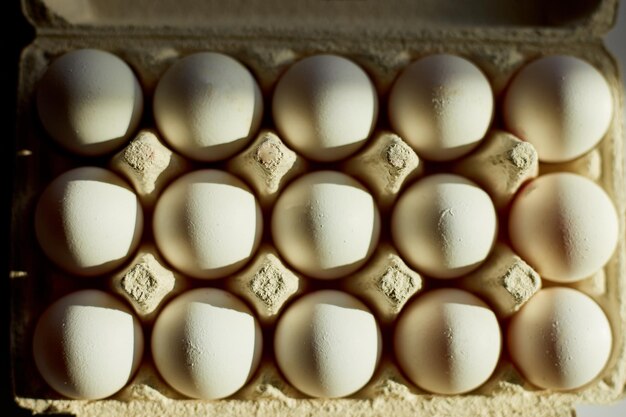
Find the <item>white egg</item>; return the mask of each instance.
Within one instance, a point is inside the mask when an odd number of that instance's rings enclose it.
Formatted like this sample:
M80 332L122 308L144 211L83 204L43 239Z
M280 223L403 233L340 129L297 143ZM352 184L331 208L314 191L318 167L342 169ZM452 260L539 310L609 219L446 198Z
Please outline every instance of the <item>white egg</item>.
M443 161L455 159L469 152L477 146L485 135L492 121L494 108L493 94L489 81L479 68L466 59L457 56L441 54L429 56L419 59L404 69L392 87L389 99L389 118L392 128L415 149L419 156L430 160Z
M424 274L436 278L455 278L474 270L487 258L495 241L497 229L497 221L495 209L489 195L472 182L460 176L444 174L438 174L424 178L405 191L401 196L392 213L392 235L394 243L405 260Z
M537 151L540 160L546 162L561 162L576 158L591 150L602 138L608 130L613 114L613 100L611 90L606 80L598 70L583 60L570 56L548 56L536 60L523 67L513 79L506 93L503 111L506 128L520 138L533 144Z
M155 207L153 222L154 237L158 248L167 261L180 271L193 277L209 279L225 277L241 268L255 252L261 240L263 223L261 209L254 195L242 181L227 172L207 169L192 172L183 176L168 186L159 199Z
M73 152L82 155L93 156L106 154L122 146L139 125L143 109L143 97L140 84L130 67L118 57L108 52L91 49L81 49L64 54L53 62L39 82L37 94L37 107L40 119L45 129L60 145Z
M560 282L574 282L590 276L599 270L608 262L616 247L619 234L619 223L615 209L608 195L594 182L584 177L569 173L555 173L541 176L531 182L516 196L511 208L509 220L509 235L515 251L539 273L543 278Z
M263 111L263 100L259 86L250 71L236 60L226 55L210 52L204 52L190 55L174 63L164 74L159 81L154 94L154 117L158 128L166 142L186 157L202 161L214 161L226 159L244 148L256 132L260 124Z
M272 236L279 253L293 266L301 272L314 278L331 279L342 277L355 271L367 261L377 244L380 232L380 216L374 199L362 185L347 175L332 171L320 171L305 175L294 182L282 193L275 205L272 215Z
M604 368L609 358L612 347L612 333L608 319L598 304L585 294L569 288L561 287L552 287L540 291L512 318L508 331L508 349L512 360L528 381L541 388L556 390L572 390L582 387L597 377Z
M419 297L405 308L398 321L394 336L394 346L396 357L402 370L418 386L428 391L439 394L461 394L477 388L488 380L495 370L501 351L501 333L497 318L492 310L477 297L466 291L446 288L432 291Z
M126 385L139 366L143 352L144 339L140 323L128 307L112 296L104 292L96 290L82 290L68 295L56 301L43 313L36 326L33 338L33 350L36 367L49 385L64 396L76 399L93 400L111 396Z
M366 306L353 296L339 291L325 290L309 294L298 300L285 311L277 323L274 344L275 357L280 369L294 387L306 394L315 397L333 398L347 396L361 389L371 378L376 368L381 352L381 335L374 316Z
M315 55L301 60L290 67L278 81L273 98L273 118L282 139L297 152L310 159L323 162L340 160L352 154L366 142L376 122L378 111L378 103L377 92L369 77L358 65L343 57L332 55Z
M125 262L138 246L142 234L143 224L143 212L136 194L131 189L120 177L110 171L96 167L81 167L69 171L54 179L44 191L39 200L35 214L35 230L38 242L46 255L54 262L69 272L85 276L101 275L110 272Z
M260 360L262 348L262 335L260 327L253 314L243 302L226 291L210 288L201 288L186 292L171 301L158 316L154 325L151 344L154 361L159 372L166 382L181 393L189 397L208 400L227 397L239 390L249 379L257 367Z

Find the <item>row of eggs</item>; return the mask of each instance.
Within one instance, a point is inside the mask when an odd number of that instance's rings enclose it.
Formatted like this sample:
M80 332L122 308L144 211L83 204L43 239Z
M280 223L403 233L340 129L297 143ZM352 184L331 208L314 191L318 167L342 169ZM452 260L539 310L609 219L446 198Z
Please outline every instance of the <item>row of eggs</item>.
M152 229L157 248L170 264L185 275L202 279L224 278L241 269L254 254L263 236L263 217L259 203L246 185L234 175L221 170L205 169L183 175L164 190L155 207ZM608 195L593 181L572 173L555 173L537 177L520 191L510 207L508 231L512 246L543 278L559 282L574 282L594 274L608 262L618 244L618 216ZM368 259L378 244L382 224L376 201L363 185L349 176L338 171L317 171L302 176L287 186L274 205L271 217L271 237L281 256L300 273L316 279L337 279L356 272ZM143 212L137 196L123 180L111 171L95 167L80 167L69 171L54 179L40 197L35 214L35 231L41 247L49 258L68 272L88 276L110 273L125 262L138 246L142 236ZM404 260L419 272L430 277L443 279L460 277L476 269L486 260L496 240L498 224L496 211L488 194L471 181L457 175L434 174L417 181L401 194L391 214L391 237Z
M203 52L187 56L175 62L161 77L154 93L153 109L154 119L163 138L175 150L186 157L205 162L224 160L241 151L260 127L263 111L263 95L255 79L247 68L230 56L212 52ZM287 69L278 80L273 91L272 108L273 122L280 135L292 149L310 160L328 162L344 159L364 145L377 123L379 102L376 88L365 71L351 60L335 55L315 55L301 59ZM557 162L571 160L591 150L607 132L613 113L613 99L606 79L589 63L571 56L547 56L527 64L513 77L503 101L503 117L506 130L533 144L542 162ZM116 56L104 51L86 49L69 52L53 62L41 80L37 94L37 109L44 128L62 146L75 153L86 156L107 154L122 146L140 123L143 109L143 96L140 84L129 66ZM468 153L478 145L491 125L494 113L494 95L489 80L476 65L462 57L441 54L423 57L410 64L399 74L389 93L388 114L391 127L425 159L439 161L456 159Z
M261 359L263 333L252 312L240 299L221 289L200 288L183 293L167 304L155 321L150 342L153 361L162 378L178 392L188 397L208 400L228 397L242 388L252 377ZM127 385L141 362L144 348L144 336L138 320L128 307L111 295L97 290L84 290L69 294L53 303L41 317L34 332L33 347L36 366L49 385L65 396L77 399L99 399L112 395ZM312 397L333 398L351 395L365 386L374 375L381 356L382 342L380 328L367 306L350 294L334 290L322 290L305 295L289 306L280 317L275 328L273 344L274 359L286 379L301 392ZM397 363L411 382L427 392L450 395L475 390L490 378L500 360L502 337L497 317L483 301L466 291L446 288L427 292L410 303L403 311L394 330L393 345ZM509 356L526 379L540 388L563 390L580 388L598 376L607 363L612 347L611 327L602 309L588 296L571 288L553 287L539 291L513 318L506 333Z

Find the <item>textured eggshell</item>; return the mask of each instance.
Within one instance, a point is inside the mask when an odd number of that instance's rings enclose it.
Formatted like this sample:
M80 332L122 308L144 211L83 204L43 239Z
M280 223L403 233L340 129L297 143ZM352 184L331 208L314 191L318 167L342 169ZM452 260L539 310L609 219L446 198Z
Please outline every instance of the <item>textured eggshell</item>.
M327 279L339 278L357 270L369 258L377 244L380 232L380 216L374 200L367 190L355 180L344 174L332 171L318 171L304 176L292 183L281 195L275 205L272 215L272 236L279 253L293 266L303 273L314 278Z
M235 154L246 146L259 127L263 111L263 100L259 86L250 71L236 60L226 55L210 52L203 52L190 55L174 63L160 79L155 91L154 100L154 115L156 124L164 139L177 151L187 157L202 161L215 161L225 159Z
M262 335L260 327L252 313L242 301L226 291L210 288L200 288L182 294L169 303L159 315L154 325L151 344L152 353L156 367L165 381L178 391L188 397L208 400L223 398L233 394L245 384L255 370L260 360L262 348Z
M439 174L424 178L406 190L401 196L392 214L392 236L395 244L406 261L423 273L434 278L452 278L461 276L477 268L488 256L496 239L497 223L495 208L488 194L471 181L457 175Z
M394 346L396 357L402 370L418 386L428 391L439 394L459 394L473 390L487 381L494 371L498 362L501 349L501 333L497 319L493 311L477 297L468 292L455 289L440 289L428 293L418 298L406 307L398 321L394 336Z
M345 58L332 55L317 55L303 59L291 66L279 80L274 93L272 106L274 121L282 139L297 152L310 159L323 162L340 160L350 155L363 145L369 136L376 122L378 110L377 91L366 73L356 64Z
M512 204L509 220L509 232L512 244L517 253L536 270L543 278L560 282L572 282L588 277L603 267L611 257L617 244L619 227L616 211L608 195L594 182L584 177L569 173L555 173L541 176L530 183L521 191Z
M605 78L595 67L577 57L556 55L541 58L523 67L512 81L505 96L503 112L506 128L520 138L533 144L537 151L540 160L546 162L561 162L574 159L591 150L602 138L608 130L613 114L613 102L610 88Z
M46 255L57 264L69 272L80 275L89 276L100 275L110 272L125 262L138 246L143 228L143 212L136 195L122 179L110 171L96 167L81 167L66 172L52 181L44 191L38 202L35 214L35 230L38 242Z
M140 85L131 68L118 57L108 52L91 49L81 49L64 54L53 62L40 81L37 93L37 107L40 119L47 133L62 146L75 153L87 156L93 156L106 154L122 146L138 126L143 110L143 96Z
M332 290L325 290L309 294L298 300L285 311L278 321L274 341L275 356L279 367L290 383L305 394L315 397L333 398L347 396L362 388L371 378L377 365L382 349L380 331L373 315L364 304L349 294Z
M200 170L188 174L180 178L166 188L156 204L153 221L154 238L158 248L166 260L183 273L198 278L219 278L229 275L243 266L258 248L262 234L263 220L260 207L254 195L242 181L227 172L216 170Z
M456 56L443 54L428 56L418 60L406 67L395 82L391 90L389 100L389 120L393 129L414 148L420 157L438 161L451 160L466 154L478 145L485 135L491 123L494 109L494 101L492 89L488 80L478 67L466 59Z
M56 301L43 313L36 326L33 338L33 352L36 366L43 378L53 389L70 398L92 400L104 398L113 395L127 384L141 362L144 340L140 323L127 306L109 294L98 290L82 290L68 295Z
M508 349L512 360L528 381L541 388L556 390L571 390L579 388L595 379L601 373L607 362L612 348L612 334L610 325L606 316L598 304L585 294L567 287L552 287L540 291L512 318L508 331Z

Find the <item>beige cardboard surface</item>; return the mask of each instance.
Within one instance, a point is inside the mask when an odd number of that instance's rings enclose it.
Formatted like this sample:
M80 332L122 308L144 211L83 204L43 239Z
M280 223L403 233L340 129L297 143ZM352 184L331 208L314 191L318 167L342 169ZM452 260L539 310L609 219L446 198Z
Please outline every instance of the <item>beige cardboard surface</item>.
M539 416L569 416L573 405L580 402L606 403L622 394L626 377L625 337L626 333L626 247L623 238L607 267L598 291L588 291L605 308L613 327L615 342L610 364L600 378L585 388L571 393L557 393L533 388L523 380L505 355L489 383L468 395L438 396L422 392L406 381L395 365L388 345L377 373L367 387L350 398L330 400L306 398L285 383L266 348L263 364L250 383L231 399L204 402L182 398L165 385L147 359L132 384L110 399L90 402L61 399L47 387L31 363L30 346L34 323L45 306L62 295L78 288L109 288L109 277L87 280L68 277L46 261L37 246L32 229L32 213L39 193L55 175L86 162L61 150L49 140L37 121L33 100L36 83L54 57L74 49L91 47L109 50L128 62L137 74L149 98L160 75L175 59L197 51L220 51L236 57L253 71L267 97L279 76L295 59L315 53L337 53L351 58L369 72L384 103L390 84L400 70L415 57L440 52L459 54L473 61L488 75L498 99L517 68L535 57L548 54L569 54L582 57L600 69L611 85L617 110L609 132L597 150L597 163L593 166L575 161L562 168L596 178L613 199L620 215L620 236L624 236L623 134L620 115L624 102L615 61L596 37L612 23L615 1L606 1L578 26L529 28L530 17L502 10L520 21L504 21L512 27L467 27L444 30L435 17L430 28L388 28L398 10L376 21L379 27L369 31L364 22L350 22L350 8L337 1L331 6L346 10L336 17L344 27L327 26L312 18L310 27L280 29L298 36L269 36L271 26L260 25L273 2L258 6L267 11L249 10L250 16L258 12L257 22L239 33L228 26L231 16L215 26L194 29L194 23L213 10L210 2L190 21L178 20L175 29L164 27L162 15L151 20L150 11L137 27L128 31L141 8L121 16L121 2L82 2L83 8L70 12L53 1L25 3L27 12L42 29L34 43L22 55L18 110L18 137L16 141L16 191L13 208L12 296L13 300L12 347L16 401L37 412L67 412L84 416L109 415L127 416L184 415L346 415L441 415L460 416L483 415ZM440 16L455 12L435 8L436 2L424 2L425 10ZM183 281L182 286L227 285L222 282ZM254 174L256 167L231 166L226 169ZM359 154L345 164L358 172ZM155 128L152 119L145 116L141 128ZM89 164L107 166L109 158L90 160ZM149 330L152 317L146 314L143 326ZM313 4L318 8L318 2L295 2L293 7ZM416 8L416 2L397 2L401 6ZM270 118L266 117L262 128L272 130ZM372 189L366 171L359 177ZM338 282L334 285L350 288L350 282ZM341 169L344 165L337 163L330 168ZM530 2L536 8L541 2Z
M192 36L200 33L231 34L255 33L267 36L283 36L290 34L299 37L315 37L332 34L373 34L389 38L393 37L438 36L442 33L456 32L456 36L517 36L521 33L541 33L559 38L575 36L583 38L598 36L608 31L614 19L617 0L582 0L574 1L558 0L550 2L539 0L518 1L512 0L468 0L463 2L428 0L391 0L387 1L367 0L274 0L260 1L236 0L227 2L192 0L136 0L132 2L121 0L83 0L69 3L62 0L22 0L25 13L40 31L66 33L98 30L107 32L123 30L138 33L164 34L183 33Z

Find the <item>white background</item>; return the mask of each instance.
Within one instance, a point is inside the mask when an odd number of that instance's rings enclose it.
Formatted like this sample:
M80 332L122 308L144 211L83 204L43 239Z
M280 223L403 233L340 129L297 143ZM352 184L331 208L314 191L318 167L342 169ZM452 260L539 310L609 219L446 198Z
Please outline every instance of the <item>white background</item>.
M622 73L622 81L626 82L626 0L621 0L618 20L615 27L606 37L606 43L612 53L619 59ZM576 408L578 417L626 417L626 399L616 404L608 406L601 406L581 405ZM623 120L626 120L626 105L624 108L624 116ZM621 278L626 280L626 277ZM624 87L626 91L626 85Z

